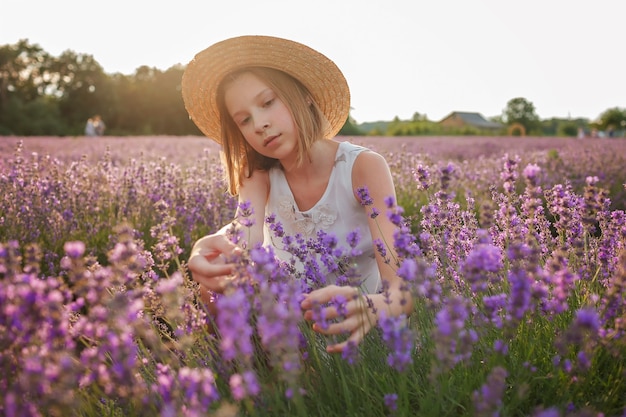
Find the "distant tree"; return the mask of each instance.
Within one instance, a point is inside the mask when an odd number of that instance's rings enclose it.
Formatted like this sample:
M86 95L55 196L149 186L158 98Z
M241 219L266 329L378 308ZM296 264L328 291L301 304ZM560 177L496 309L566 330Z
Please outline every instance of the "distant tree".
M413 115L412 120L414 122L428 121L426 114L420 114L419 112L415 112Z
M551 118L549 119L545 119L540 121L541 130L541 134L545 136L553 136L557 135L557 133L562 122L561 119L555 118Z
M580 118L573 119L567 118L568 119L558 118L542 119L540 125L540 131L543 136L547 136L574 137L578 135L579 129L588 130L589 126L589 122L588 119Z
M51 57L38 44L32 44L24 38L13 45L0 45L0 131L4 134L25 134L22 129L28 125L26 108L32 110L34 114L41 114L42 109L49 108L54 112L55 103L47 100L39 100L50 91L50 87L57 78L51 69Z
M122 107L128 114L130 124L136 129L136 132L142 135L150 135L159 133L156 126L160 111L157 101L159 96L159 79L161 75L161 71L156 68L143 65L136 69L134 76L131 80L130 93L131 91L130 102L132 108L125 106Z
M562 136L573 137L577 136L579 128L585 128L581 124L571 120L569 121L565 121L558 124L558 128L557 135Z
M364 132L358 127L354 119L349 115L345 123L341 129L340 130L338 134L344 136L363 136Z
M10 122L10 126L3 127L0 122L0 135L9 135L13 134L27 136L66 136L67 128L59 113L58 103L51 96L46 96L37 98L28 102L24 102L14 97L10 99L9 104L2 118Z
M184 106L181 93L181 84L184 67L180 65L176 65L163 72L155 67L141 66L135 70L135 74L129 77L118 74L114 77L113 87L116 99L115 112L110 119L120 134L132 134L151 135L156 134L177 135L202 134L189 118Z
M494 116L488 117L488 120L494 122L494 123L498 123L504 125L506 124L504 120L503 119L503 115L496 115L498 116Z
M536 113L533 103L521 97L518 97L510 100L504 110L503 117L505 121L509 126L515 123L523 125L527 133L537 132L540 120Z
M58 58L54 59L52 67L57 76L53 84L51 93L59 99L60 113L71 129L68 133L78 135L82 134L85 122L88 118L97 114L101 115L104 121L108 124L108 118L112 102L112 95L110 89L110 80L100 64L89 54L80 54L70 50L66 50Z
M603 112L599 117L599 119L596 125L601 130L610 132L626 130L626 109L616 107L610 108Z
M181 92L182 90L182 78L185 67L179 64L171 67L159 75L156 80L159 93L157 96L160 105L156 115L163 122L159 127L161 134L176 135L202 134L189 117L185 108Z
M49 64L50 66L50 56L38 44L31 44L26 40L20 40L17 44L0 46L0 99L7 99L9 95L16 95L27 101L33 100L47 92L47 87L52 81L54 77L50 75Z

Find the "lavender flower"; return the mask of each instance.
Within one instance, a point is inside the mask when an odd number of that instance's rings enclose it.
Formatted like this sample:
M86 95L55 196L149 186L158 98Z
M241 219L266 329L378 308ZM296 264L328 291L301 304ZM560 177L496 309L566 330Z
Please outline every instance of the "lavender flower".
M390 411L390 415L394 415L394 414L397 410L397 406L398 396L395 392L390 394L385 394L383 399L385 407Z
M407 326L407 320L405 315L389 316L383 311L381 311L378 325L382 331L382 337L389 351L387 359L388 365L397 371L402 372L406 371L413 362L412 354L415 335L412 329Z
M436 357L440 364L438 372L443 372L451 368L458 363L468 360L472 354L473 345L478 341L478 336L475 330L465 326L470 316L470 308L468 300L460 296L454 296L449 299L436 314L434 322L436 326L434 330L433 335L436 347Z
M243 227L250 228L255 222L253 217L254 211L249 201L239 203L237 211L237 217L238 221Z
M351 365L355 365L359 361L360 357L359 345L353 341L349 340L342 352L341 353L342 359Z
M557 408L553 407L552 407L544 410L543 409L539 410L532 415L534 417L562 417L560 412Z
M311 309L312 313L312 320L316 326L323 330L327 330L331 324L328 320L326 306L317 302L313 304L313 308Z
M67 256L68 256L72 258L78 258L82 256L85 252L85 245L84 243L80 241L75 241L77 242L66 242L64 245L64 250Z
M427 168L422 165L424 164L418 164L417 167L413 173L414 177L418 184L418 189L423 190L428 190L430 186L430 173Z
M245 360L249 359L253 352L253 347L251 342L252 332L252 328L249 323L250 308L246 294L242 288L235 288L230 292L217 300L217 307L220 312L217 318L217 323L221 338L220 341L220 348L225 360L233 360L238 359Z
M475 246L462 264L462 270L466 279L469 283L470 287L473 292L486 292L490 282L496 282L495 274L500 271L503 266L501 249L491 244L490 240L486 234L478 234L485 237L475 245Z
M157 363L156 368L156 381L151 387L152 392L158 396L158 399L161 404L161 415L176 414L176 410L185 410L185 415L204 415L210 411L212 406L219 398L213 375L210 369L198 369L183 367L177 371L168 365Z
M259 281L257 326L262 345L268 353L271 365L277 369L281 369L280 376L287 384L288 389L293 390L297 389L296 385L301 372L300 351L302 336L299 326L302 320L302 314L300 306L302 295L301 283L281 274L283 270L276 268L277 262L271 255L262 259L257 256L256 269L265 271L266 276L264 280ZM272 254L271 250L259 248L258 253Z
M610 282L603 297L601 298L599 312L603 325L600 330L602 338L606 340L612 340L621 338L626 332L626 321L620 318L624 317L626 306L624 294L626 290L626 248L621 250L619 257L619 262L616 273Z
M537 184L537 177L540 172L541 172L541 168L536 164L528 164L523 170L522 174L523 174L524 178L528 181L531 186L536 186Z
M524 270L511 270L508 274L508 279L510 287L510 294L508 304L508 312L511 318L517 321L521 320L527 312L532 309L532 280Z
M503 397L506 390L506 379L508 375L506 370L504 368L497 366L491 370L486 382L479 390L473 393L473 398L475 410L477 416L499 416L503 403Z
M482 302L483 300L484 313L485 317L497 328L501 328L503 325L503 315L505 311L507 303L508 297L506 293L502 293L489 296L484 296Z
M171 230L176 221L174 217L169 214L169 207L166 201L160 200L155 203L155 209L160 221L159 223L151 227L150 234L156 241L152 248L152 253L157 263L157 267L167 274L169 263L183 252L179 245L179 241L178 237L172 234Z
M248 397L254 397L260 393L260 387L257 380L256 374L252 371L247 371L242 374L235 374L231 375L229 382L231 393L234 399L240 401Z
M361 187L356 188L357 196L362 206L369 206L374 204L373 200L370 196L368 188L365 186Z
M545 274L549 288L550 296L544 300L544 308L548 313L557 314L565 312L569 307L568 300L572 291L574 290L574 284L580 278L576 275L569 271L568 264L567 255L560 250L556 250L547 264Z
M577 370L582 372L590 370L591 362L589 358L593 356L594 350L597 344L598 333L600 328L600 319L598 313L595 309L590 307L580 309L576 311L574 320L564 334L560 335L554 345L561 356L567 358L561 362L564 370L569 373ZM567 357L572 353L575 355L576 363L574 363Z
M520 160L519 156L510 157L507 153L504 158L504 169L501 174L501 178L503 181L503 186L506 193L509 194L514 190L515 181L519 175L516 170Z

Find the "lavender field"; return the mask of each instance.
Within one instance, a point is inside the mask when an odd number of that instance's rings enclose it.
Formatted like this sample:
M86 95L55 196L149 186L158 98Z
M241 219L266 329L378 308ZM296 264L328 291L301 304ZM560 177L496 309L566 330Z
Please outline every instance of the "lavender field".
M626 139L601 139L480 137L344 138L371 148L388 158L397 187L397 201L388 203L388 214L401 229L393 244L399 258L389 260L417 302L411 317L383 318L362 343L337 356L325 353L326 344L335 342L313 332L300 311L299 300L312 289L307 275L295 279L265 248L248 248L237 261L240 267L231 287L218 301L219 316L215 323L205 310L185 264L194 240L230 222L238 202L226 194L217 146L207 139L195 137L77 138L0 137L0 396L0 414L8 416L474 416L626 416ZM331 249L322 236L319 241L299 241L297 250L315 248L330 265L349 262L349 243Z

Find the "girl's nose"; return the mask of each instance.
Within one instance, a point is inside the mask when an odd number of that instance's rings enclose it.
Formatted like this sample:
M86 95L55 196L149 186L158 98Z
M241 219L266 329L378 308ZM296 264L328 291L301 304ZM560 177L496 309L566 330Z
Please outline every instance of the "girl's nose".
M262 132L266 130L269 126L270 125L269 122L265 121L260 121L262 122L257 123L257 131Z

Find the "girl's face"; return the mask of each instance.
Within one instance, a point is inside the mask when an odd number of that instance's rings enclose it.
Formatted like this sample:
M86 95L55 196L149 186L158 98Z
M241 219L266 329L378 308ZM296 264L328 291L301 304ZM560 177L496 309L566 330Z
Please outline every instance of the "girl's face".
M264 156L281 160L294 156L297 150L297 129L290 111L283 102L270 87L253 74L245 72L239 76L226 87L224 95L224 101L228 112L250 146Z

